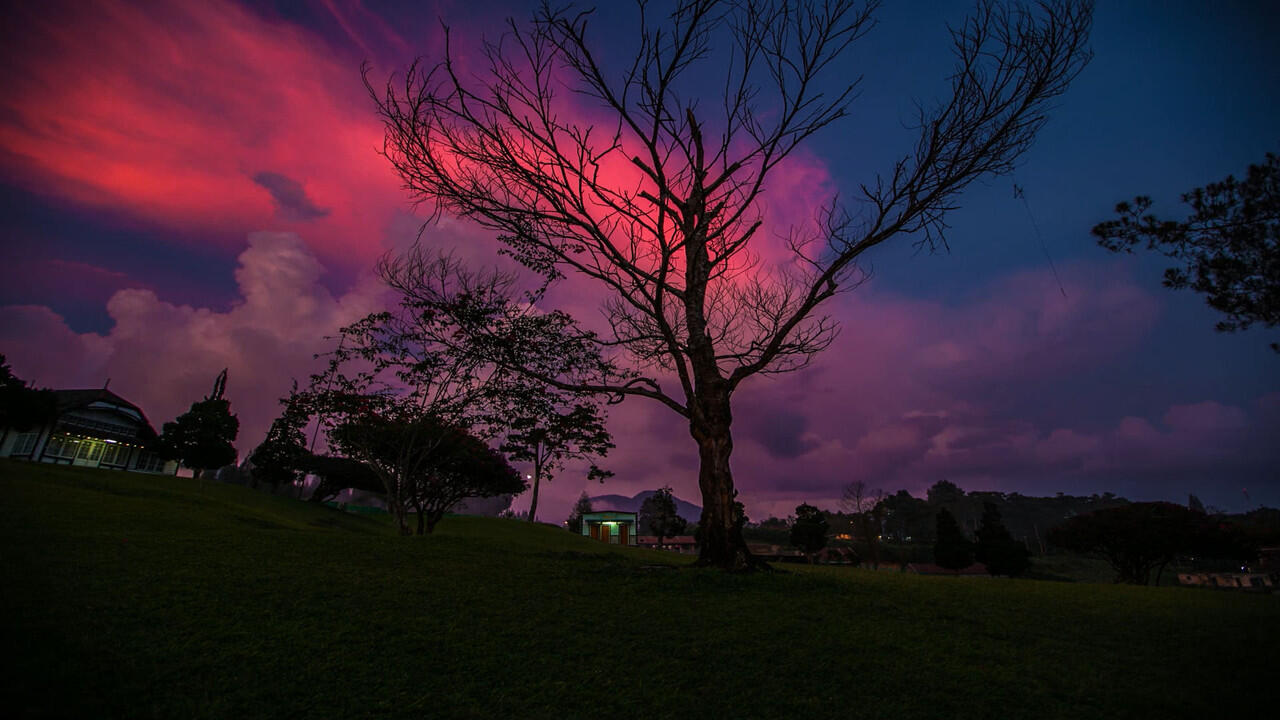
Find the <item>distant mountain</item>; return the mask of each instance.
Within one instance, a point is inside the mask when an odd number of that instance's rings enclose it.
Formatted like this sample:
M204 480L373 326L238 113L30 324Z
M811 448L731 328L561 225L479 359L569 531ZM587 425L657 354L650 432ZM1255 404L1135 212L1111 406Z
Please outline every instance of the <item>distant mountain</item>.
M638 493L632 497L614 494L590 497L592 508L597 511L604 510L612 510L634 512L638 513L644 501L655 493L652 489ZM678 514L690 523L696 523L700 519L702 507L673 496L675 500Z

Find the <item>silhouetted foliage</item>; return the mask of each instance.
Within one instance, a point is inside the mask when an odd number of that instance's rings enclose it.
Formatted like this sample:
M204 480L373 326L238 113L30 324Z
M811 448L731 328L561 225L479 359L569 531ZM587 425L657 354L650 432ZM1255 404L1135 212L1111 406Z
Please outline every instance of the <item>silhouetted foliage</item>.
M1270 329L1280 324L1280 157L1268 152L1262 164L1250 166L1243 181L1231 177L1184 194L1181 199L1193 212L1185 221L1159 219L1151 213L1152 199L1144 195L1115 206L1120 218L1098 224L1091 230L1101 246L1109 250L1130 252L1138 246L1163 254L1178 264L1165 270L1163 284L1172 289L1189 289L1204 294L1209 305L1227 317L1217 323L1217 330L1229 333L1245 329L1257 322ZM1270 343L1273 350L1280 352L1280 343Z
M532 493L528 516L530 522L536 521L539 492L542 481L550 482L567 460L593 461L606 455L614 446L604 424L605 418L598 404L581 398L570 404L564 394L530 386L524 383L515 383L521 390L510 407L511 411L505 422L509 430L500 448L514 462L527 462L533 465ZM588 479L602 481L614 474L591 462L587 474Z
M460 70L446 41L438 64L416 63L378 89L365 79L385 126L384 152L415 200L495 232L508 255L551 285L572 271L597 282L608 328L591 332L566 314L536 308L542 292L502 298L503 278L464 285L402 272L398 286L454 320L449 336L465 335L487 360L535 381L578 392L645 397L663 404L688 421L699 452L702 503L700 563L736 570L757 566L740 532L730 465L733 393L750 376L801 369L832 343L838 327L821 309L836 295L867 277L857 262L863 253L891 239L910 237L929 249L945 246L946 215L971 182L1011 171L1045 122L1047 109L1087 63L1092 4L1065 0L1036 5L983 3L950 34L956 58L942 102L917 104L915 145L855 196L861 204L848 210L835 199L815 211L815 222L784 239L792 258L776 265L759 263L766 189L774 169L810 136L846 115L859 80L837 64L846 49L871 28L874 3L828 0L811 3L733 3L699 0L680 3L662 24L642 2L636 56L618 75L598 62L603 54L586 39L590 13L544 4L528 29L511 22L503 42L484 44L481 71ZM550 323L578 363L573 374L511 339L522 326ZM567 86L609 116L578 125L564 112L556 93ZM689 72L722 61L721 98L686 92ZM495 312L476 314L468 299L501 299ZM843 88L820 92L827 71L849 78Z
M0 353L0 429L12 429L21 432L26 432L38 426L52 422L57 416L56 398L51 390L30 388L26 382L14 376L4 356Z
M643 501L638 514L638 523L640 527L657 536L660 544L667 537L678 535L686 531L688 523L678 514L676 504L670 487L664 487L657 490Z
M811 564L814 562L814 555L826 547L827 541L828 523L822 511L816 507L806 503L797 507L795 513L795 520L791 527L790 542L804 553Z
M1116 582L1148 585L1151 571L1158 569L1156 582L1166 565L1180 555L1201 553L1215 557L1235 557L1246 561L1254 551L1243 538L1225 523L1177 504L1165 502L1139 502L1074 517L1049 532L1049 542L1072 551L1097 555L1108 560L1116 574Z
M249 459L253 466L252 473L254 487L261 483L269 484L274 492L281 486L290 487L302 479L305 473L300 465L308 454L304 429L309 420L309 415L299 402L295 386L289 397L280 400L284 408L280 416L273 420L265 439L252 453Z
M578 534L582 534L582 519L585 514L593 511L590 498L587 493L583 491L576 502L567 521L566 526L571 533Z
M184 466L192 469L199 478L205 470L219 467L235 462L237 454L233 444L238 434L239 424L238 418L230 412L230 402L223 397L227 374L225 368L215 381L213 390L209 396L193 404L188 411L171 422L166 422L156 443L156 450L161 457L170 460L177 460Z
M939 566L947 569L958 570L968 567L974 563L974 544L965 537L951 512L944 508L936 514L936 524L934 549L935 563Z
M1000 513L995 504L989 502L984 504L982 521L976 533L977 541L974 551L974 558L979 562L985 564L990 574L1016 577L1025 573L1029 567L1029 554L1025 544L1012 538L1008 530L1002 523Z
M884 503L885 495L882 490L869 488L864 482L859 480L845 485L843 489L842 504L845 510L852 513L852 524L856 540L863 549L859 559L870 564L877 569L880 563L879 538L888 510Z
M446 512L466 497L491 497L507 493L516 494L526 489L526 484L501 454L459 428L449 426L432 417L419 417L409 420L397 420L371 414L357 418L350 417L330 433L331 442L345 454L360 461L371 469L384 483L384 491L389 478L394 478L398 500L417 514L417 535L430 534ZM408 532L408 524L401 524L401 532Z
M356 490L384 496L385 489L378 475L366 464L355 459L338 456L317 455L308 452L299 458L297 468L301 473L315 476L319 479L309 499L314 502L326 502L346 490Z

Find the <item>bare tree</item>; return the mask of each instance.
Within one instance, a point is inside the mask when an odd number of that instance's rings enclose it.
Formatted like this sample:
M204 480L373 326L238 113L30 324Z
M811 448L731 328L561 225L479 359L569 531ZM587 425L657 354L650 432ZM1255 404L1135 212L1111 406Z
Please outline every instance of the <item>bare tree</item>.
M928 248L945 246L945 215L964 188L980 177L1009 171L1045 121L1047 107L1085 66L1092 7L1084 0L1048 0L1035 8L984 1L952 35L956 59L949 96L935 105L918 107L915 148L861 191L852 209L834 200L819 210L812 230L795 230L787 241L793 259L775 268L759 262L761 204L771 172L807 138L846 115L859 80L827 93L821 82L849 46L871 29L875 1L817 0L802 2L687 0L658 25L641 2L634 61L614 77L588 41L589 12L558 11L544 5L526 29L511 21L501 40L483 45L483 62L464 69L446 42L443 59L434 65L416 63L378 89L365 78L386 127L384 152L415 199L435 212L465 218L496 232L511 256L552 283L571 271L596 281L609 329L597 334L566 321L564 340L594 347L602 356L598 377L560 378L509 353L492 357L532 379L570 390L655 399L685 418L699 449L702 504L700 562L730 569L756 566L733 518L731 398L745 379L754 375L799 370L834 340L838 325L819 308L864 277L856 261L863 252L897 236L911 236ZM566 87L606 111L613 121L607 125L574 122L557 93ZM722 80L718 102L701 102L707 92L690 78L693 69L711 63ZM413 288L419 279L391 264L393 285Z
M859 480L850 482L843 487L841 506L844 511L853 515L855 533L863 540L867 555L866 560L871 563L873 568L879 569L879 539L886 510L884 503L885 495L884 490L871 488L863 481Z

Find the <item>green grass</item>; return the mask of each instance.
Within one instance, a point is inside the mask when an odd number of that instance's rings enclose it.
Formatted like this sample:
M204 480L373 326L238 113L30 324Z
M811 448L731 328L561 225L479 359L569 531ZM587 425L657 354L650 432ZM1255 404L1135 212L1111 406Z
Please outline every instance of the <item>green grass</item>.
M396 538L383 518L356 515L216 483L0 461L0 549L4 627L3 705L10 717L513 717L764 718L787 717L948 718L1217 717L1260 708L1275 679L1274 652L1280 645L1280 598L1185 589L940 577L788 565L785 573L739 575L682 567L680 556L602 545L547 526L479 518L448 518L431 538Z

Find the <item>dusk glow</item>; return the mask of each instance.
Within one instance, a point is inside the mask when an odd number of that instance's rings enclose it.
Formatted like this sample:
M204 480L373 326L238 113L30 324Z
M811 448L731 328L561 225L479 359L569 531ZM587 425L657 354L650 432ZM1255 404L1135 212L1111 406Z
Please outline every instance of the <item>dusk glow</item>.
M1082 495L1109 491L1136 500L1186 500L1189 492L1227 511L1280 503L1280 363L1267 329L1220 335L1201 295L1161 288L1162 257L1108 254L1088 232L1122 200L1150 194L1158 214L1180 217L1179 194L1234 174L1280 149L1277 14L1258 2L1220 6L1183 2L1159 7L1101 2L1093 24L1094 59L1062 99L1014 174L970 186L948 219L950 253L918 253L904 237L869 253L871 280L824 307L844 328L835 343L802 372L750 378L735 397L734 479L751 518L786 515L802 502L833 508L849 481L918 494L943 478L969 490ZM157 428L201 397L221 368L229 368L226 396L240 419L240 459L262 440L294 378L305 383L338 328L385 306L387 295L371 271L380 254L412 244L429 210L413 208L381 149L384 130L360 76L365 61L375 87L420 55L438 56L443 18L462 54L501 36L501 17L527 18L534 4L326 2L306 11L282 10L291 3L207 1L154 3L38 3L10 8L0 55L8 75L0 99L0 348L17 376L51 388L109 388L144 409ZM835 192L848 199L913 148L908 123L915 97L932 103L952 67L945 29L968 9L963 3L944 11L893 4L839 72L866 78L849 116L815 136L771 176L758 252L765 267L783 260L781 235L809 222ZM542 488L540 519L560 523L579 493L628 495L670 484L679 498L698 502L697 453L684 421L656 403L632 398L609 412L616 448L602 464L616 474L600 486L570 468ZM494 263L494 239L478 228L446 216L425 228L424 240L478 264ZM547 303L595 323L599 302L573 277L552 292ZM628 37L635 9L620 4L602 9L590 27L600 37ZM563 112L594 119L599 110L565 91ZM626 163L603 172L640 175ZM708 104L721 88L707 76Z

